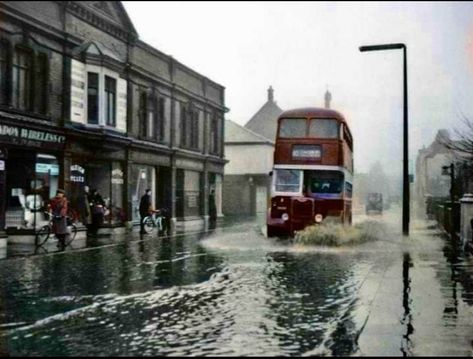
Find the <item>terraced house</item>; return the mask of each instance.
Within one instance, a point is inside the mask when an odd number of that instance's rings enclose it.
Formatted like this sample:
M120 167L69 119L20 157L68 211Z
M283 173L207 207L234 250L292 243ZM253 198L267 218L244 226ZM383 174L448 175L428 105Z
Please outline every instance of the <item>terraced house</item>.
M217 211L221 208L221 183L225 163L223 149L224 87L196 72L140 40L136 31L122 4L117 1L45 1L1 1L0 9L0 232L9 236L32 234L42 220L41 209L58 188L64 188L74 209L85 185L99 190L110 210L105 225L109 232L123 231L127 223L139 223L138 207L140 198L146 188L153 189L155 207L168 207L172 214L175 229L205 225L209 210L209 192L215 188Z

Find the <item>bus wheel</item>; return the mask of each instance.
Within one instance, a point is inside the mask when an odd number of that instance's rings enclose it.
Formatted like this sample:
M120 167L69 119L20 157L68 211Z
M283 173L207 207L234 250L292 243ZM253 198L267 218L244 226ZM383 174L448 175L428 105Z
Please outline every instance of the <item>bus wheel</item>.
M273 237L275 237L277 235L277 231L273 226L269 226L268 224L267 229L267 236L268 238Z

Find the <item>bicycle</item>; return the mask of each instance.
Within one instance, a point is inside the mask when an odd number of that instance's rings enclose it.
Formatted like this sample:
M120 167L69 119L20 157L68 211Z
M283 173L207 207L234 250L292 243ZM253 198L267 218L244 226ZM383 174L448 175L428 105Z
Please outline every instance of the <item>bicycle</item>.
M164 228L163 223L166 224L166 218L163 210L155 210L152 214L147 216L143 219L144 229L147 234L150 234L157 226L158 230L158 235L162 232L166 231L167 233L167 228Z
M43 246L47 241L51 235L54 218L52 214L48 212L43 212L49 217L49 221L47 225L42 226L36 234L36 238L35 242L37 247ZM64 248L71 244L75 238L77 234L77 227L70 217L66 217L68 229L70 227L69 234L65 236Z

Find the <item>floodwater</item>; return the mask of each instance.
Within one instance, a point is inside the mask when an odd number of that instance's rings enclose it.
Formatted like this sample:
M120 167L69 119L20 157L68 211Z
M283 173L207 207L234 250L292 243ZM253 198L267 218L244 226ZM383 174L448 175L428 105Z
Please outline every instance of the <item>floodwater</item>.
M235 223L206 234L182 236L170 239L131 238L125 242L105 246L0 260L0 352L4 355L62 355L67 356L90 355L188 355L278 355L289 356L312 355L472 355L473 323L473 263L470 257L461 253L438 232L422 223L415 225L410 238L400 237L396 220L386 215L377 219L385 222L389 230L378 241L336 248L294 245L286 242L266 239L261 233L261 223L255 220Z

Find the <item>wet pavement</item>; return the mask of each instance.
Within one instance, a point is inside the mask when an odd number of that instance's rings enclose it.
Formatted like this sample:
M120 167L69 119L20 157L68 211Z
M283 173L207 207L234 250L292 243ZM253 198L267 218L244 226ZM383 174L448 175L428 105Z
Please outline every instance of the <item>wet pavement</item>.
M86 248L29 255L25 248L14 253L21 256L0 260L0 352L4 355L136 355L285 355L381 355L473 355L473 258L460 251L429 222L413 222L410 238L400 236L400 223L394 209L392 213L370 218L386 223L386 231L377 241L337 248L294 245L283 241L265 239L259 220L229 222L212 232L164 239L131 237L117 242L110 240ZM354 221L363 222L368 217L358 215Z

